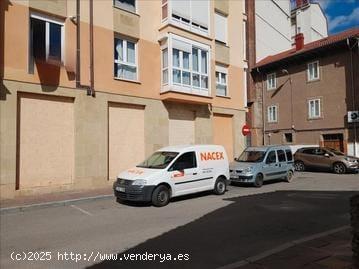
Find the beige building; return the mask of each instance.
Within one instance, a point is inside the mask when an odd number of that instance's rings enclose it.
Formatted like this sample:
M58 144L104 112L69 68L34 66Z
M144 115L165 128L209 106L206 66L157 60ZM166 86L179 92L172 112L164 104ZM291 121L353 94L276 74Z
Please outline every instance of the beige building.
M1 199L14 198L21 196L72 189L88 189L111 185L119 171L136 164L154 151L164 146L177 144L212 143L224 145L231 159L240 153L244 146L244 139L240 131L245 121L244 60L243 21L247 20L244 11L244 1L146 0L55 0L0 0L0 7L0 128L0 185Z

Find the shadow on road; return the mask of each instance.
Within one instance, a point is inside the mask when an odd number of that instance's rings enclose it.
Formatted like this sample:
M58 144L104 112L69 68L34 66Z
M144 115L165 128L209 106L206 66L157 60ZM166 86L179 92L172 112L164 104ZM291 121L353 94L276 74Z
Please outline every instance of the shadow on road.
M122 253L119 253L116 261L107 261L88 267L93 269L110 268L217 268L246 258L294 240L349 224L349 199L354 192L318 192L296 191L279 191L270 193L226 199L234 203L214 211L192 222L144 242ZM127 254L152 254L171 254L172 259L179 254L188 254L189 261L161 261L157 255L156 261L124 261Z

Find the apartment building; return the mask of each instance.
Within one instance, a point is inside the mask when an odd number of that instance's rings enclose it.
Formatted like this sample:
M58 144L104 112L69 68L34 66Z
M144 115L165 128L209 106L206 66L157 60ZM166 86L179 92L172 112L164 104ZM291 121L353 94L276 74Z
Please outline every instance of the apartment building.
M0 190L2 199L25 195L73 189L88 189L111 185L119 171L137 164L154 151L164 146L177 144L212 143L224 145L230 158L240 153L244 146L244 139L240 131L245 121L245 105L246 101L245 82L244 36L243 23L245 19L244 1L146 0L92 0L88 1L72 0L2 0L0 4L0 63L1 79L0 119L1 125Z
M357 117L359 108L359 96L358 92L359 86L359 55L358 51L359 27L306 44L302 34L296 37L296 48L268 57L257 63L252 72L255 82L258 104L255 111L256 117L252 123L260 131L252 135L252 140L259 144L263 141L264 145L275 144L314 144L334 148L353 156L359 156L359 121Z

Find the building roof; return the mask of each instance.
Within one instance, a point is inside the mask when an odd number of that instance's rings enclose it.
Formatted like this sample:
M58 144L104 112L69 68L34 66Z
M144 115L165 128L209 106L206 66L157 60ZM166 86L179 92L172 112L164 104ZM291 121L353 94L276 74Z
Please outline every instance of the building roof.
M294 47L291 49L277 54L268 56L257 63L254 67L255 68L266 66L279 61L296 56L297 55L304 54L320 48L326 47L331 45L353 37L359 36L359 27L356 27L331 36L312 42L305 44L301 50L296 51L296 48Z

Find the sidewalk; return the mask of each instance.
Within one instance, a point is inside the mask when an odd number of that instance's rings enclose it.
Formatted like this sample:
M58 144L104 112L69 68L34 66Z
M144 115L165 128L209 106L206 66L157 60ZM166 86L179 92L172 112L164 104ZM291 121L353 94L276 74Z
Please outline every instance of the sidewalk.
M3 211L9 209L15 209L22 210L23 208L37 206L49 206L55 204L65 204L68 202L79 200L93 199L97 199L105 197L109 197L113 196L113 192L112 187L108 187L104 188L91 190L76 190L66 191L55 193L44 194L38 195L19 197L12 199L5 199L0 202L0 210Z
M354 262L352 258L351 241L352 237L350 227L348 229L316 239L311 240L294 246L272 255L245 265L236 268L241 269L287 269L285 268L295 269L299 268L304 269L358 269L359 267L354 265Z

